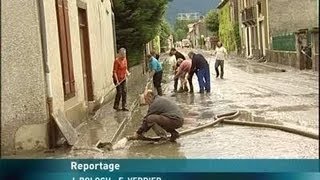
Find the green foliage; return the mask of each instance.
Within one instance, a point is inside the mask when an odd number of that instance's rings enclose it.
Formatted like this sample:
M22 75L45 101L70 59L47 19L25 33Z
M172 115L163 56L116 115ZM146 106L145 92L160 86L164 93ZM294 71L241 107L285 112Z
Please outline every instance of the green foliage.
M174 28L175 34L174 32L174 37L175 41L181 41L181 40L186 38L187 36L188 30L189 32L188 25L189 24L196 22L192 20L176 20L176 22Z
M163 47L168 45L167 41L168 37L172 34L172 31L169 23L164 19L162 19L162 21L160 25L160 46Z
M234 26L234 32L235 36L236 46L238 50L239 53L241 49L241 40L239 27L239 23L235 23Z
M141 63L144 57L143 56L143 51L134 49L128 52L128 66L131 67L137 65Z
M152 40L152 43L153 47L152 47L154 51L158 52L156 53L160 52L160 38L161 37L157 36Z
M175 39L176 41L180 41L186 37L186 35L185 31L181 29L177 29L175 33Z
M114 12L115 14L116 28L117 48L123 47L127 48L129 60L129 64L134 64L140 61L134 59L139 57L136 54L143 53L144 45L154 39L156 35L158 35L160 30L160 26L167 6L168 0L115 0L114 3ZM130 63L130 61L134 61L136 62Z
M216 10L212 10L208 12L205 18L205 22L208 30L210 30L212 32L217 33L219 30L219 14Z
M229 6L227 3L220 11L219 14L219 24L220 22L219 29L219 38L228 51L232 51L236 50L236 39L235 35L234 26L232 23L230 15L230 11Z

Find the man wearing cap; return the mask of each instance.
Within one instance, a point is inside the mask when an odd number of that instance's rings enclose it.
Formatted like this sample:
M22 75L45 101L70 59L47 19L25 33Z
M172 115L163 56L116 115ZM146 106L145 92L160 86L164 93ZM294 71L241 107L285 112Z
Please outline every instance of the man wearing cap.
M154 93L149 90L144 95L145 102L149 105L149 108L147 114L143 119L142 124L134 135L134 139L142 139L144 138L143 134L150 130L151 127L159 137L160 136L163 139L167 139L166 132L171 133L170 141L173 142L179 137L179 133L175 130L182 127L184 119L183 114L180 108L175 103L168 99L162 96L154 95Z

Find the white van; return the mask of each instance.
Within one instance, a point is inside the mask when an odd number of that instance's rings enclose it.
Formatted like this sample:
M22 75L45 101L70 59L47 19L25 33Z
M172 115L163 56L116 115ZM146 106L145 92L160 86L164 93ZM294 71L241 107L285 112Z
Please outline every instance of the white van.
M182 42L182 47L184 47L188 48L192 45L191 44L189 39L183 39Z

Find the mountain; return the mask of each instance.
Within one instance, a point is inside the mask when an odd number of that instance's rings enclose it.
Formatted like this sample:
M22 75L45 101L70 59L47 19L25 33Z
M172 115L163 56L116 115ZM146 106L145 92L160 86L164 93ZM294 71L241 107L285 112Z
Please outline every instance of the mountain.
M176 18L177 14L180 13L186 13L199 12L202 14L200 15L205 15L208 11L212 9L216 9L217 5L219 4L221 0L173 0L173 1L169 3L168 8L166 12L166 17L168 21L171 25L174 25Z

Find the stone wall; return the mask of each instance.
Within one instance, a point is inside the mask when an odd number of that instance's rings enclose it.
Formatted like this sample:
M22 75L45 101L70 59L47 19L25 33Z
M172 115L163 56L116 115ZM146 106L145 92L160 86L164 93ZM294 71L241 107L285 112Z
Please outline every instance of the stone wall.
M266 59L269 63L270 62L276 63L293 67L296 67L297 61L297 53L294 51L282 51L270 50L266 50Z
M30 0L26 1L2 1L1 14L1 92L1 155L9 153L17 149L34 149L47 147L46 127L48 119L46 107L45 79L44 76L43 58L41 43L41 38L39 16L39 8L37 0Z
M277 35L280 33L289 32L294 32L299 29L310 28L319 26L318 19L317 8L318 10L317 1L319 0L269 0L268 3L269 15L268 20L269 18L270 37Z

